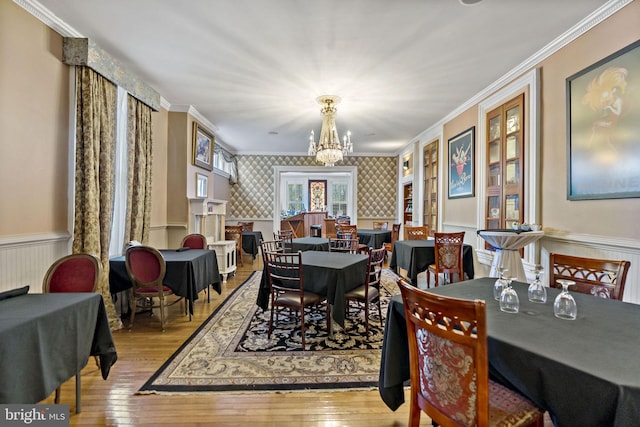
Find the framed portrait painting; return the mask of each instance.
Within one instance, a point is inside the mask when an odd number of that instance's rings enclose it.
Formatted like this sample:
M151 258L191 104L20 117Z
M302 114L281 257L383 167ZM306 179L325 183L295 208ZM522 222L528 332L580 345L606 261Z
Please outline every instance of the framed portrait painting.
M567 200L573 200L624 198L640 197L640 41L637 41L590 66L566 79L567 113Z
M475 158L475 125L448 140L448 167L449 171L448 190L448 199L469 197L473 197L475 192L475 184L474 180L475 174L474 166Z
M193 159L192 163L209 171L213 170L213 149L214 137L205 130L195 121L193 124Z

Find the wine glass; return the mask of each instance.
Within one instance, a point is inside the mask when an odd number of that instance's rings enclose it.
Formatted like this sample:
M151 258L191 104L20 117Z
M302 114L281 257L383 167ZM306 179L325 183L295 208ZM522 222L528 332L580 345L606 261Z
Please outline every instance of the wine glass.
M569 286L575 285L575 281L563 279L558 279L556 282L562 286L563 290L556 298L554 302L554 315L560 319L575 320L577 316L577 306L575 300L568 290Z
M504 279L506 283L506 286L502 292L500 298L500 310L509 313L518 313L519 309L519 299L517 294L515 290L511 285L513 278L509 277Z
M547 299L546 287L542 285L541 276L544 270L542 266L536 265L534 272L535 276L535 280L529 285L528 290L528 297L529 301L537 303L546 303Z
M496 300L500 300L500 297L502 292L505 287L506 283L505 279L503 277L504 273L508 271L509 270L503 267L496 267L499 277L495 282L494 285L494 290L493 295Z

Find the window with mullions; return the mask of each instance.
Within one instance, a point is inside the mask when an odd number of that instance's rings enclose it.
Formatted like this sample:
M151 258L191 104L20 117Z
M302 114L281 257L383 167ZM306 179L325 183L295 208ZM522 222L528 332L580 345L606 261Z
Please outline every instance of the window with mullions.
M345 183L331 183L331 213L335 216L346 215L348 211L348 185Z
M287 205L286 210L291 214L304 211L305 210L304 195L304 188L302 183L288 183L287 186L287 199L286 203Z

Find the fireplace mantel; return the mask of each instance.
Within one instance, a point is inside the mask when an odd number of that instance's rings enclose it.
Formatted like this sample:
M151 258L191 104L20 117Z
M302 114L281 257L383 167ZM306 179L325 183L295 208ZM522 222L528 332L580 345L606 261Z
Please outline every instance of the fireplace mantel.
M203 198L189 198L190 215L189 216L189 233L199 233L204 235L209 242L215 241L224 240L224 228L227 200Z

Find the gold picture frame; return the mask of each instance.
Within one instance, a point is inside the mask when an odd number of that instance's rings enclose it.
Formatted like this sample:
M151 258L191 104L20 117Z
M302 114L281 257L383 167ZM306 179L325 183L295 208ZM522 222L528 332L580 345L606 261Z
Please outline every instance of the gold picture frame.
M201 127L195 120L193 123L193 142L192 150L193 154L192 159L193 164L209 171L213 171L213 150L214 138L211 134Z

